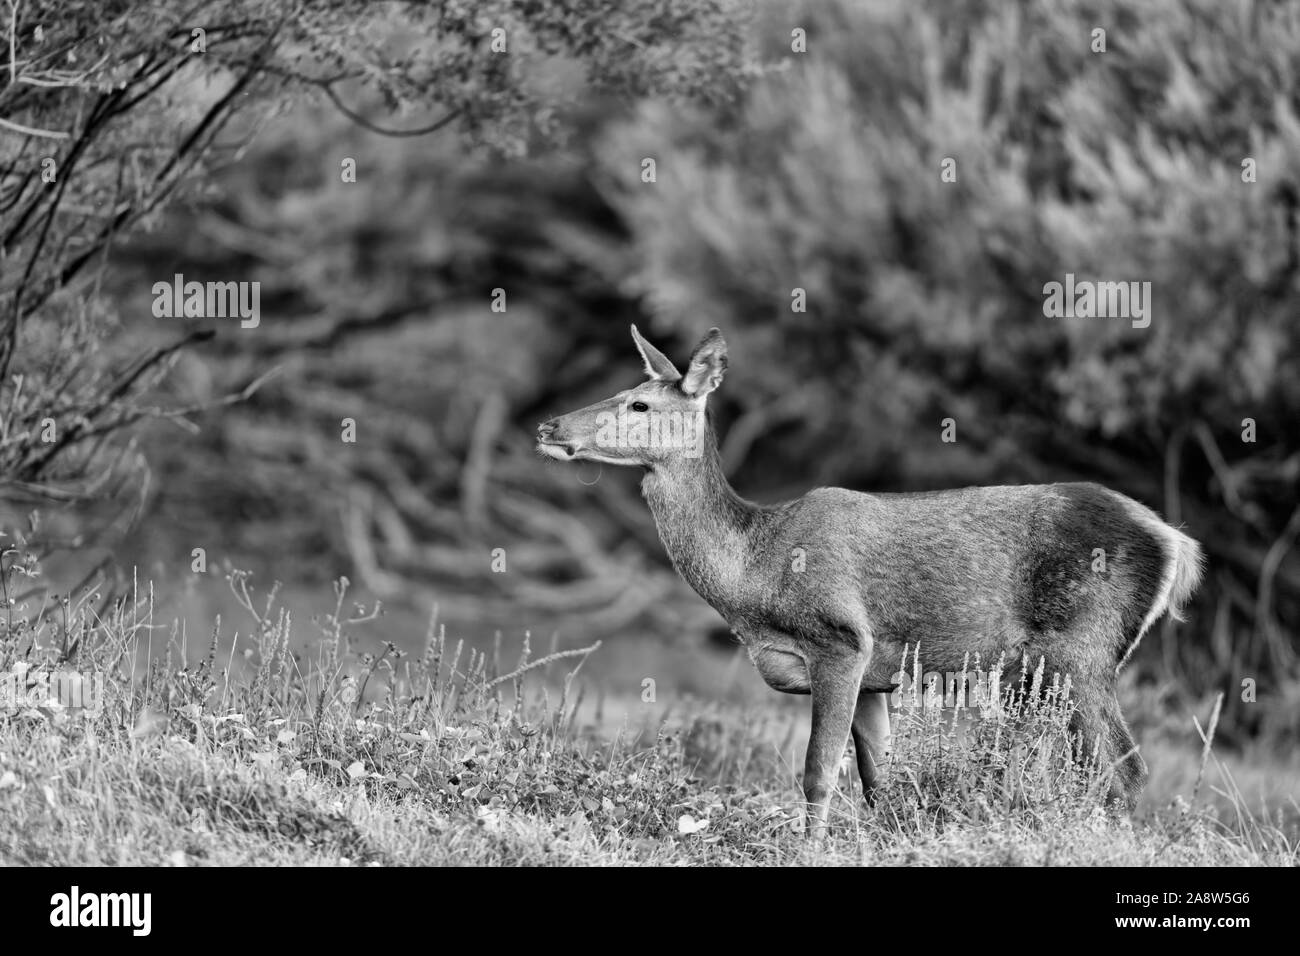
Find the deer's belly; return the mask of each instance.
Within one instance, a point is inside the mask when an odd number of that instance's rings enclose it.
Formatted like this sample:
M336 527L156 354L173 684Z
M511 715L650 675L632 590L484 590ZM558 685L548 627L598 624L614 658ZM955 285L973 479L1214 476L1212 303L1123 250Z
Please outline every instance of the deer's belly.
M808 694L810 690L810 683L807 665L803 657L798 654L769 646L750 647L750 657L765 682L772 688L782 692L796 694Z
M799 651L772 644L761 644L756 646L751 644L748 648L751 659L765 682L772 688L785 693L798 694L809 694L811 685L807 661ZM862 677L860 687L862 692L891 693L899 686L887 674L874 671L869 667Z

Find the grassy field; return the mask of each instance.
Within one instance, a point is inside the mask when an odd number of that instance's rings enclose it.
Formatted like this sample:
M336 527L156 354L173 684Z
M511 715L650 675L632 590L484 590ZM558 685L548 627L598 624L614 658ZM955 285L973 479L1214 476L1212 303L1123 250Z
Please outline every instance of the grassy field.
M1300 859L1292 832L1255 816L1213 753L1184 781L1188 792L1131 819L1101 805L1105 770L1066 759L1068 702L1042 676L1020 675L1024 694L971 720L953 721L950 710L909 708L897 714L896 750L886 790L868 807L851 776L843 773L833 835L823 846L810 846L802 835L793 736L788 707L726 704L680 705L642 725L610 729L594 719L582 668L601 650L535 654L527 646L483 654L463 649L433 621L421 652L405 653L392 644L376 655L354 653L348 632L374 615L349 603L344 585L319 620L320 639L303 652L298 623L272 599L254 600L237 573L230 583L256 622L254 633L231 646L218 621L206 654L190 653L176 631L156 626L148 599L122 604L105 620L75 607L61 615L9 616L0 655L0 672L66 667L107 674L102 710L92 717L33 699L0 716L0 862L20 865L469 864L1295 865Z

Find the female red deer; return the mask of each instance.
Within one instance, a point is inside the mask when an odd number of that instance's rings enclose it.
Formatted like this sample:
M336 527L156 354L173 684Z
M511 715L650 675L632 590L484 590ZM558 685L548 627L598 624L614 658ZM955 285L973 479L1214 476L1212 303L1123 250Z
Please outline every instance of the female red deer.
M707 396L720 385L727 363L724 338L713 328L694 350L685 375L632 327L649 380L604 401L546 422L538 430L538 450L561 461L586 460L646 468L642 489L675 569L733 627L766 682L776 690L812 696L812 728L803 778L811 835L823 834L836 771L851 733L864 789L870 795L890 745L887 697L905 645L922 643L927 670L960 672L967 656L1045 659L1048 670L1070 675L1075 709L1072 728L1106 765L1118 761L1112 794L1133 806L1146 774L1115 697L1115 676L1147 629L1166 613L1176 617L1202 575L1200 546L1139 502L1093 483L996 486L914 494L868 494L822 487L784 504L761 506L739 497L724 477L706 407Z

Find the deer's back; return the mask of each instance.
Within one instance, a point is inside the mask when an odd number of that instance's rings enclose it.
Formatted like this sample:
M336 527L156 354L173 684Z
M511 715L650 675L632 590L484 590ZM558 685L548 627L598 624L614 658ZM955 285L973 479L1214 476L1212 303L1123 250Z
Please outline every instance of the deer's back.
M939 654L979 653L990 656L1036 642L1049 645L1055 636L1114 626L1116 643L1124 630L1135 628L1155 598L1164 561L1159 540L1134 514L1144 506L1099 485L1074 484L977 487L915 494L865 494L837 488L816 489L775 514L768 554L789 555L802 548L803 561L768 562L767 592L774 595L768 617L791 613L800 621L841 616L852 608L862 608L879 650L920 642Z

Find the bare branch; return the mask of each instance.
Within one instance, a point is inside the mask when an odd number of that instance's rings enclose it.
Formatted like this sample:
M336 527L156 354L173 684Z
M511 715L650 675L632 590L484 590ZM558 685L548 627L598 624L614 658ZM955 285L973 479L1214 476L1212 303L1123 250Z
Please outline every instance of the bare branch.
M461 115L462 111L458 108L451 111L438 120L425 126L406 130L398 130L381 127L349 108L333 90L333 81L323 81L315 84L321 88L337 109L351 120L364 128L381 135L400 138L424 136L441 130Z
M27 126L8 120L0 118L0 129L26 136L62 140L70 139L70 134L65 132L39 129Z

